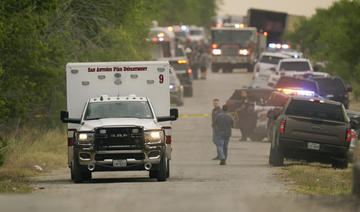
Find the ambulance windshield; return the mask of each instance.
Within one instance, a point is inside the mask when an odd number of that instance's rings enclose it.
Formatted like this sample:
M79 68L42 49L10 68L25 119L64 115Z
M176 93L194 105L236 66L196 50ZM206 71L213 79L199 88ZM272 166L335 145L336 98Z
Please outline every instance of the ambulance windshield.
M84 120L92 120L108 118L130 118L149 119L153 119L153 115L152 111L148 102L144 101L117 101L112 102L90 102L87 107L85 115Z

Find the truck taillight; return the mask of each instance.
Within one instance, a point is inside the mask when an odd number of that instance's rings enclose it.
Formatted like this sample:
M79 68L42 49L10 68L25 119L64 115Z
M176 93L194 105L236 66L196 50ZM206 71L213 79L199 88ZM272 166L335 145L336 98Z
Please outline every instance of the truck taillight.
M281 121L280 124L280 133L284 133L285 131L285 126L286 122L285 121Z
M166 144L171 144L172 140L171 141L171 136L170 135L166 135Z
M192 74L192 69L188 69L187 73L188 71L188 74Z
M346 137L346 141L350 142L352 137L352 131L353 130L349 129L347 131Z

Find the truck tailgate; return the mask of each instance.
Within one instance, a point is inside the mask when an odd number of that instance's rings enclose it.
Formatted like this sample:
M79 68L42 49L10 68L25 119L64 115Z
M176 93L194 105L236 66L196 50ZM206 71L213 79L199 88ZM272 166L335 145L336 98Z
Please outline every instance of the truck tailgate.
M286 121L284 136L290 138L311 142L330 144L336 145L347 146L349 145L346 141L347 123L342 122L323 120L316 119L298 116L287 116Z

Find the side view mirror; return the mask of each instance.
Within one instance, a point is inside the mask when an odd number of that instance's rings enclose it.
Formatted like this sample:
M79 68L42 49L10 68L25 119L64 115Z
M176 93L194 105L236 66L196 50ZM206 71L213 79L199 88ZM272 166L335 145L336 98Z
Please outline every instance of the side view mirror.
M353 91L352 87L348 87L347 90L347 92L352 92Z
M72 123L79 124L81 123L81 119L73 119L69 118L69 114L68 111L61 111L60 114L60 118L63 123Z
M173 121L177 120L178 118L178 109L177 109L173 108L175 109L170 109L170 116L157 117L158 122Z
M174 108L172 109L170 109L170 116L175 118L175 120L177 120L179 115L178 114L178 109Z

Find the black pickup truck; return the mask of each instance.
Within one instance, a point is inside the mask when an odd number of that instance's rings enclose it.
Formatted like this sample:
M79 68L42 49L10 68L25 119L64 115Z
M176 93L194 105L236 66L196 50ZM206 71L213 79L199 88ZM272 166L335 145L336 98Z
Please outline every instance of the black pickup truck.
M351 140L351 124L344 107L341 103L320 98L302 97L290 97L288 101L272 126L271 147L269 159L270 164L276 166L282 166L285 158L305 160L312 162L315 161L323 163L330 163L335 168L346 168L348 164L348 159L347 155Z

